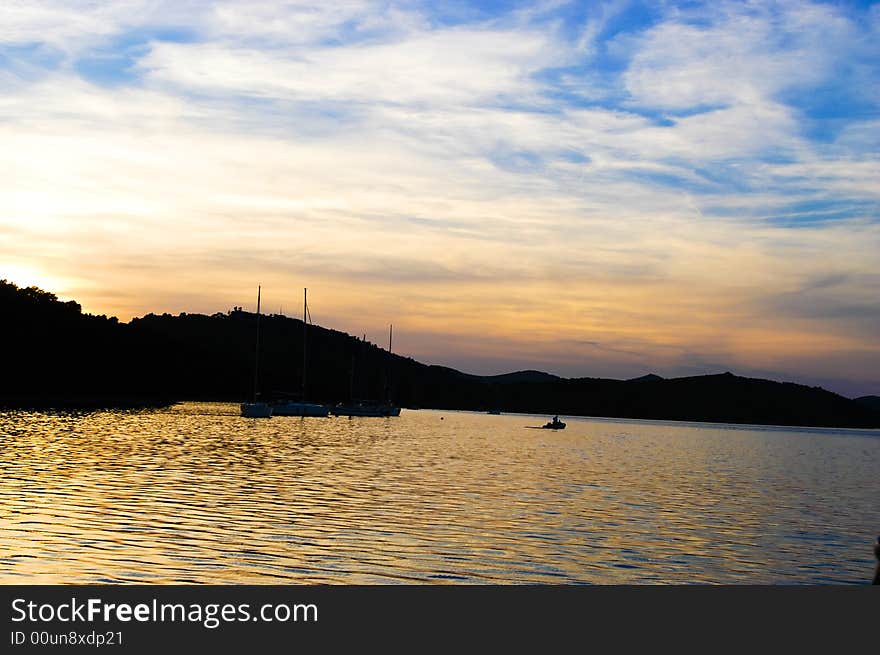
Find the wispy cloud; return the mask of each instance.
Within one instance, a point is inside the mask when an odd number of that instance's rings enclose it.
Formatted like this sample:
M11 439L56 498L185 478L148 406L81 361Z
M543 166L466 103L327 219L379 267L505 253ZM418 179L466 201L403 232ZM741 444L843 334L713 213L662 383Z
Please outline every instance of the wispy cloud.
M244 303L258 281L278 305L292 306L301 286L316 288L316 309L328 325L357 332L395 321L403 351L425 359L493 373L522 364L573 375L689 374L716 366L808 379L849 379L847 391L880 385L875 305L880 293L880 198L878 7L807 2L670 4L545 2L501 10L463 3L443 7L411 2L51 2L0 6L0 140L0 255L8 271L56 282L92 310L129 316L149 311L213 311Z

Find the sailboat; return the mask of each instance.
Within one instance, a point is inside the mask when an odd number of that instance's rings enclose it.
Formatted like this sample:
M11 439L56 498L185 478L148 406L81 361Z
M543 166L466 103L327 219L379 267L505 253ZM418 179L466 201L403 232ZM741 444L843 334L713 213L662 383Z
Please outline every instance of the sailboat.
M259 395L258 388L259 343L260 327L260 309L261 287L258 286L258 296L256 318L256 342L255 353L253 402L245 402L240 405L241 416L251 418L270 418L272 415L272 408L269 404L257 400Z
M329 407L323 404L306 402L307 339L308 314L307 295L307 287L304 291L303 318L303 364L301 401L284 401L276 403L272 408L275 416L325 417L329 416Z
M386 400L382 407L386 416L399 416L401 411L400 407L394 405L391 401L391 372L393 364L392 355L393 324L390 324L389 331L389 343L387 363L388 363L387 369Z
M372 401L355 401L337 404L331 411L335 416L380 417L395 417L400 415L401 408L390 403L390 384L386 384L386 401L382 402ZM388 374L390 377L390 361L393 333L393 325L390 326L389 341L389 365Z

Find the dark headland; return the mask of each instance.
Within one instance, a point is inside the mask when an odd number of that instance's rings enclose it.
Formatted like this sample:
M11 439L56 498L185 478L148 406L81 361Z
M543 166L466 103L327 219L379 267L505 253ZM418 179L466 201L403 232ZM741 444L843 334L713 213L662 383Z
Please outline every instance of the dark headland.
M476 410L631 418L805 426L880 428L880 410L874 397L851 400L818 387L741 377L728 373L669 379L648 375L631 380L588 378L567 379L532 370L494 376L476 376L398 356L344 333L310 325L308 355L308 399L327 402L390 397L404 407ZM195 314L149 315L123 323L111 317L84 314L78 302L60 302L54 294L32 287L24 289L4 281L0 282L0 326L3 346L3 374L0 378L0 404L9 407L89 407L161 405L184 399L238 401L252 397L254 355L255 315L238 309L209 316ZM297 397L302 371L302 321L270 314L261 318L260 388L263 399Z

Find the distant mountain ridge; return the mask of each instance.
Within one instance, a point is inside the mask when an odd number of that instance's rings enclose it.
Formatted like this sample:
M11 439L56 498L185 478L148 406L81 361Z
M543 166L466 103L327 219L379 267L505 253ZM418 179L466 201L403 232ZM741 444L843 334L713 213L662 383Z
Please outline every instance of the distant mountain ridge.
M480 376L464 374L468 377L482 381L486 383L508 384L526 382L554 382L564 380L559 376L534 370L525 370L504 374L488 376Z
M857 402L817 387L735 376L731 373L668 379L652 374L629 380L590 378L568 379L534 370L491 376L477 376L395 355L348 334L310 325L307 396L309 400L338 401L354 398L379 399L388 396L405 407L476 410L633 418L781 425L880 428L880 415L865 398ZM147 315L124 324L113 318L83 314L79 303L59 301L53 294L32 287L23 289L4 281L0 283L0 336L4 345L4 375L0 377L0 404L15 406L101 405L169 402L181 399L241 401L252 396L255 315L239 310L214 314ZM261 318L260 392L263 398L295 395L300 390L302 370L302 321L270 314Z
M652 382L664 380L662 377L652 373L639 377L628 380L630 382Z

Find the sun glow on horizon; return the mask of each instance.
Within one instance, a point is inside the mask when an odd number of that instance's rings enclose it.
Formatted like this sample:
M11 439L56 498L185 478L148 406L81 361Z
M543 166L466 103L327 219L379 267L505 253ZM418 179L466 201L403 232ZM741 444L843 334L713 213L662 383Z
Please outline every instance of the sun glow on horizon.
M386 326L393 322L400 350L424 361L487 374L534 367L569 376L676 375L723 371L823 383L851 392L880 393L880 100L877 96L880 11L875 7L804 1L763 5L720 4L548 3L512 10L475 4L453 17L429 3L276 4L225 0L212 4L135 1L78 5L75 21L67 4L48 0L39 9L0 7L0 75L5 89L0 108L0 168L8 172L0 185L0 276L77 300L87 312L130 318L150 313L211 313L254 304L256 284L263 284L265 309L297 315L303 287L309 287L315 323L384 343Z
M21 288L36 287L55 294L60 299L67 300L76 298L68 298L67 290L70 283L64 278L48 272L38 267L23 263L6 261L0 264L0 278L16 285Z

